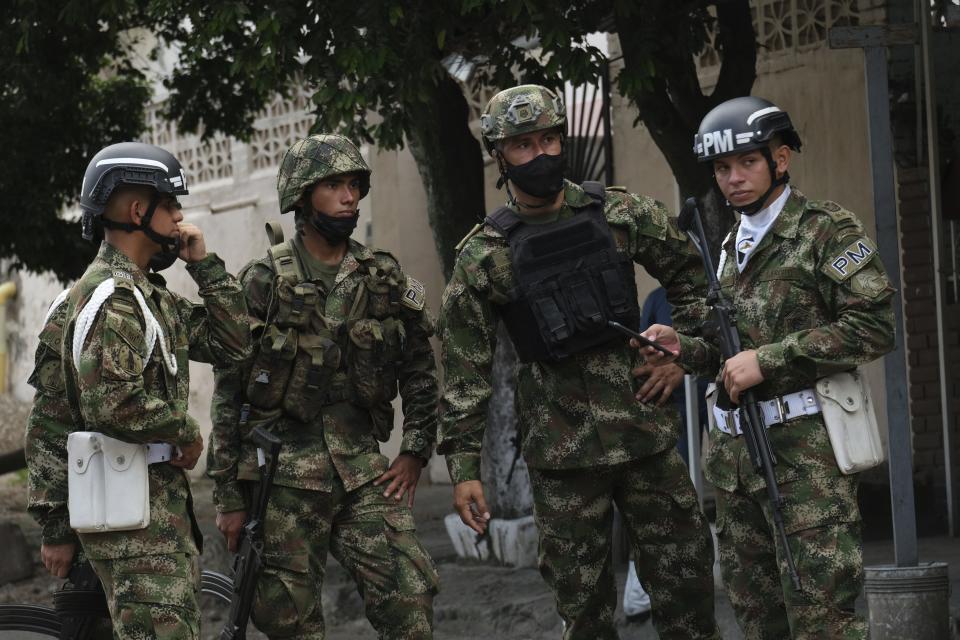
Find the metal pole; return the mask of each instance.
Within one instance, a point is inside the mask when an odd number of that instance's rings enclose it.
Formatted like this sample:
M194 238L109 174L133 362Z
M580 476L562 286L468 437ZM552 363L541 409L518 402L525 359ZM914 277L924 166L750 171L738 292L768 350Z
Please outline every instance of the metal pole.
M883 262L898 284L893 303L894 308L896 349L884 358L889 432L889 469L895 553L897 566L916 566L918 562L911 436L906 394L907 384L900 274L899 244L893 155L889 114L889 96L886 46L869 46L864 48L869 132L873 185L874 208L876 213L878 245Z
M931 58L930 31L930 0L918 0L921 49L923 60L924 96L926 123L928 176L934 276L934 289L937 325L940 405L941 413L948 525L950 537L958 535L955 482L955 452L953 439L949 372L946 365L946 354L943 299L944 285L941 270L942 231L938 133L938 124L936 114L936 90Z
M703 505L703 481L701 465L701 428L699 416L699 407L700 399L698 395L697 379L690 375L684 375L684 382L686 420L687 444L688 464L690 476L698 497L701 509Z

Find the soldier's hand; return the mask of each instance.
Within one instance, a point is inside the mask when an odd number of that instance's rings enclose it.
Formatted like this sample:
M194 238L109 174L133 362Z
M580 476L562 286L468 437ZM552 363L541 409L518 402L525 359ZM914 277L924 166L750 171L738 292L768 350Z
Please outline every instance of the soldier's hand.
M229 552L236 552L240 534L246 522L247 512L242 510L237 511L218 513L216 517L216 525L218 529L224 536L226 540Z
M756 350L748 350L741 352L735 356L725 361L722 371L722 378L724 386L733 403L738 404L740 395L744 391L764 381L764 377L761 371Z
M454 488L454 507L463 522L477 533L482 535L486 529L491 516L485 500L482 483L477 479L456 484Z
M392 497L398 501L402 499L404 492L408 494L407 505L412 508L418 482L424 463L423 459L408 453L401 453L393 462L388 470L374 481L373 485L378 486L388 481L391 481L384 491L383 497Z
M60 578L66 578L71 567L76 551L76 543L66 543L53 545L41 544L41 558L44 565L51 575Z
M203 450L203 441L201 436L197 436L196 440L192 443L188 445L179 447L180 455L169 462L172 465L190 470L194 468Z
M647 377L636 394L636 399L643 403L653 403L658 406L662 406L670 397L674 390L683 382L685 371L679 366L673 363L669 363L658 366L646 363L632 370L633 376L637 378Z
M680 355L680 343L676 331L670 326L658 324L653 324L640 334L646 338L655 341L675 354L674 356L667 356L653 347L641 345L636 339L630 339L630 345L638 349L648 364L659 365L671 362Z
M180 235L180 250L179 257L187 263L197 262L205 258L207 254L203 235L200 229L196 226L190 223L184 222L179 222L178 227Z

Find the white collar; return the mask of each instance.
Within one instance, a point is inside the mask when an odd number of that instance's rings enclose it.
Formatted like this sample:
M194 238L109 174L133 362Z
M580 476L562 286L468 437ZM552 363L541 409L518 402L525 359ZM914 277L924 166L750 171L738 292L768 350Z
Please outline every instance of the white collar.
M791 193L790 185L786 185L783 191L769 206L754 214L741 216L734 247L736 253L738 270L742 273L746 266L752 254L759 245L782 211ZM741 248L741 244L745 244L745 248Z

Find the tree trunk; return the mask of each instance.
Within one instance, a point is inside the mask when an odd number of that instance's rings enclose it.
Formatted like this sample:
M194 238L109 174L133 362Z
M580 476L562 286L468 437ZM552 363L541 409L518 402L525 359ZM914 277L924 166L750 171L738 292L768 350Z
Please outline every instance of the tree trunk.
M485 494L494 517L509 519L522 517L531 514L533 504L531 487L526 465L520 452L518 423L515 408L515 399L517 356L511 340L502 322L498 328L498 338L493 367L493 388L487 414L487 427L484 438L482 472Z
M627 97L638 107L639 116L667 161L678 184L682 199L693 195L698 199L712 256L717 259L719 246L734 220L733 212L717 192L710 168L698 162L693 151L693 137L706 113L715 106L731 98L749 95L756 77L756 42L748 0L715 2L717 21L717 45L722 57L717 84L711 96L704 96L701 89L692 50L674 45L685 41L681 33L687 26L683 20L671 19L655 30L662 34L658 42L660 48L650 49L650 42L634 35L651 29L648 16L633 11L621 11L615 15L618 32L632 35L621 38L624 63L623 73L643 77L648 63L653 60L656 72L647 83L629 83L634 90Z
M444 75L427 104L417 104L407 132L410 149L416 162L427 196L427 213L446 279L451 276L456 256L454 248L463 236L483 217L485 212L482 151L479 143L469 130L469 107L460 87L450 76Z
M444 75L429 103L410 124L408 140L428 197L428 217L445 276L449 280L456 257L455 246L462 238L485 215L482 148L469 130L469 107L459 85ZM483 475L492 513L499 518L515 518L529 514L533 506L526 464L518 458L509 483L507 477L516 454L517 421L514 408L516 373L516 355L508 335L501 327L492 372L493 395L489 407L483 454Z

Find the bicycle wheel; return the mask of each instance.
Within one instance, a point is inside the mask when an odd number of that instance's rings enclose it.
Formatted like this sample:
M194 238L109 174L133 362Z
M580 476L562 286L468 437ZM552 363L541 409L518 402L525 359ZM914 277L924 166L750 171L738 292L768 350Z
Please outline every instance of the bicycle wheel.
M207 570L204 570L201 574L201 592L212 595L227 603L230 602L233 592L233 582L231 578L223 574Z
M0 631L10 631L30 633L45 637L59 637L61 626L61 621L52 607L40 605L16 604L1 604L0 609ZM31 636L19 635L13 637L25 639ZM11 638L9 634L4 634L3 638Z

